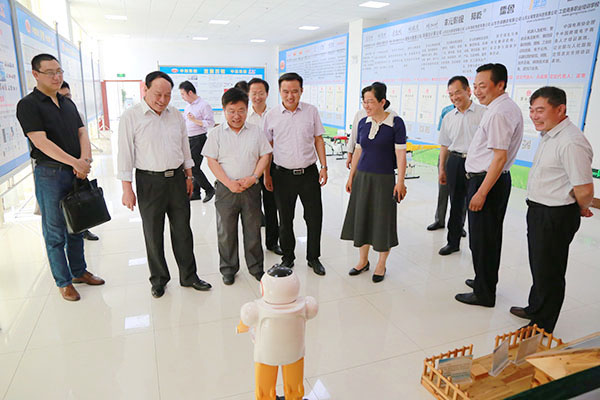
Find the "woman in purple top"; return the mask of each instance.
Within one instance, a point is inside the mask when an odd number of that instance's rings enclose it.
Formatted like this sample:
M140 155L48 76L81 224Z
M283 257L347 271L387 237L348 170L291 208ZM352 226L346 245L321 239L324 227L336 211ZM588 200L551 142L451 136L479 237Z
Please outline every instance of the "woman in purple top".
M368 115L358 123L357 143L353 157L359 163L353 163L346 187L347 192L351 193L341 236L342 240L353 240L354 246L360 248L360 258L358 264L350 270L349 275L357 275L370 268L368 257L370 246L379 253L379 259L372 278L373 282L383 282L386 270L386 261L391 248L398 245L396 217L396 204L406 196L404 181L406 165L406 131L403 119L384 110L390 104L386 99L386 89L384 85L366 86L362 91L363 105ZM398 179L395 183L395 171L396 167L398 171Z

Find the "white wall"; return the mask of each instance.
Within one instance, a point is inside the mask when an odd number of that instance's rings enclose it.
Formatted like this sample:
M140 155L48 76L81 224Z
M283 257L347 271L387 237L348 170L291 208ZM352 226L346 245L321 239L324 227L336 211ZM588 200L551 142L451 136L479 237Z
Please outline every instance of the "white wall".
M211 42L142 40L128 39L117 39L113 40L100 42L101 76L103 80L125 79L130 80L143 80L148 73L157 69L159 64L166 65L199 66L203 65L226 66L243 66L266 67L266 79L270 86L270 95L268 101L269 106L277 104L278 53L276 46L260 45L233 45L211 44ZM117 73L126 73L126 78L117 78Z

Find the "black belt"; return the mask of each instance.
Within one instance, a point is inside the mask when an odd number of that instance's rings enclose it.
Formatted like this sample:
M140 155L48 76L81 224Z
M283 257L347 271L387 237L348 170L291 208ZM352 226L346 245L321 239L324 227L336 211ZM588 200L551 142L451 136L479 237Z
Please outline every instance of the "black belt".
M316 169L316 164L312 164L305 168L289 169L280 166L273 163L274 168L279 171L293 175L297 176L304 175L310 168L315 167Z
M577 203L577 202L572 203L570 204L558 206L549 206L526 199L526 203L529 207L544 208L556 209L572 207L577 205L578 209L579 207Z
M463 158L466 158L467 157L467 153L462 153L454 151L449 151L450 154L456 156Z
M182 167L181 166L175 169L171 169L163 171L150 171L146 170L136 169L136 172L141 173L147 175L158 176L162 176L166 178L169 178L174 176L176 172L182 171Z
M476 172L478 173L467 172L465 175L467 179L471 179L477 177L485 176L488 173L485 171L483 172ZM502 171L502 174L507 174L511 171Z
M39 166L52 168L66 170L72 171L73 169L72 167L62 163L53 161L46 161L48 160L37 161L36 159L35 164L37 166Z

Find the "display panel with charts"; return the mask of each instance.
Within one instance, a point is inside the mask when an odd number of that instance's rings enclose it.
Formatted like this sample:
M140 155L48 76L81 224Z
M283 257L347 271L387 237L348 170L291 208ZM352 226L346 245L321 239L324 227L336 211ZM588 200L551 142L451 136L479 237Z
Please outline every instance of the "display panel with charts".
M326 126L334 128L344 129L346 117L346 88L348 64L348 33L282 51L279 54L279 73L296 72L303 78L303 90L302 101L316 106L319 110L322 122Z
M0 0L0 45L0 129L1 133L0 140L0 183L13 171L29 161L29 154L27 142L16 116L16 105L21 97L21 90L16 49L12 26L10 5L8 0Z
M160 71L167 73L172 79L174 83L173 93L171 101L171 104L181 110L184 110L187 104L181 97L178 90L179 84L187 80L191 82L196 88L196 92L199 96L210 104L214 111L218 111L222 110L221 101L221 97L226 90L233 87L237 82L243 80L248 81L254 77L265 79L265 67L230 67L208 66L182 66L164 65L159 67Z
M535 89L548 85L557 86L567 91L567 112L573 122L583 128L598 46L600 15L600 2L589 0L483 0L460 6L365 29L363 35L361 82L363 87L375 81L384 81L388 86L388 93L394 93L392 104L405 121L409 138L416 142L437 143L437 125L441 109L449 103L446 93L447 80L454 75L465 75L472 84L477 66L492 62L502 62L509 71L508 93L518 104L523 112L525 127L524 138L515 164L530 166L539 141L539 136L529 118L529 97Z
M64 38L59 35L59 49L61 66L64 71L63 79L69 84L71 94L73 102L75 103L79 112L83 114L84 108L84 96L82 75L80 53L79 48Z
M92 66L92 53L82 48L81 56L82 56L83 79L85 102L85 113L88 123L96 119L96 112L94 90L94 84Z
M23 66L25 74L27 93L31 92L35 86L36 82L32 75L31 61L34 56L41 53L45 53L53 55L58 59L58 53L57 36L56 31L31 14L22 6L17 3L17 13L18 27L23 57Z

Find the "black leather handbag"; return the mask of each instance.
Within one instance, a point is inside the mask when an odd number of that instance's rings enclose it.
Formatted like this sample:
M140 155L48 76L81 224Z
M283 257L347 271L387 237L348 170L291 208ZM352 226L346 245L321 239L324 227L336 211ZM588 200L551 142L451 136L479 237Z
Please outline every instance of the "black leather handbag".
M98 187L96 179L91 181L87 179L82 180L75 178L73 190L59 202L66 222L68 233L75 234L81 233L90 228L111 220L103 195L103 189Z

